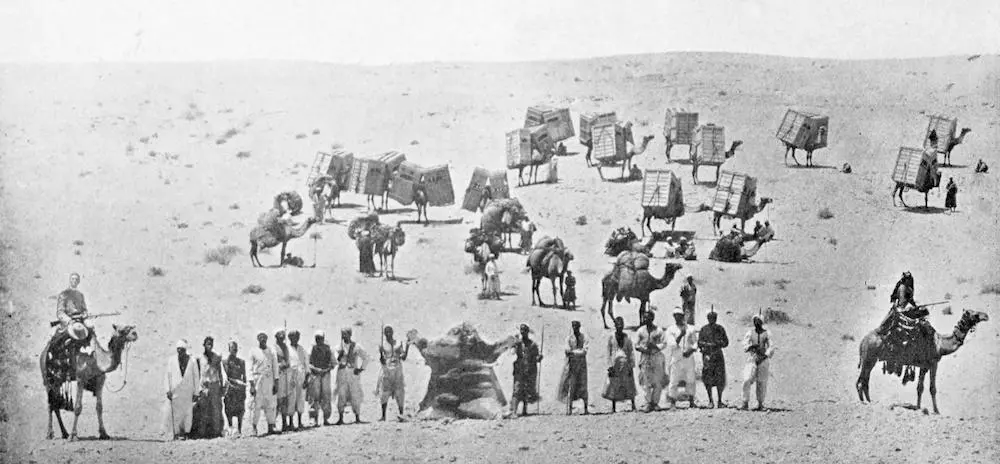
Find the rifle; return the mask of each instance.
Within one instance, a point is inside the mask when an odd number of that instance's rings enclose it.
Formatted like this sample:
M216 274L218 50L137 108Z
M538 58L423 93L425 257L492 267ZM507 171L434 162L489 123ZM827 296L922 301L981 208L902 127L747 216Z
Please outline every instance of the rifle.
M941 302L937 302L931 303L918 305L917 307L920 308L943 304L950 303L950 301L939 301Z
M100 313L87 315L86 319L91 319L103 317L122 315L120 312L114 311L116 312L104 313ZM54 327L59 325L62 323L59 319L55 321L50 321L50 327Z

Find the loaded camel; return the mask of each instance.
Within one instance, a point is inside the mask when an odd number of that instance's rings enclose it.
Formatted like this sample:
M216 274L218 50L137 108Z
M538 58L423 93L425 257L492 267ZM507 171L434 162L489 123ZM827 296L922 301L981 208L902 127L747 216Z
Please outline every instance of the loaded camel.
M319 220L315 217L308 217L302 225L296 228L292 226L291 222L287 220L278 220L271 224L265 225L258 224L250 232L250 255L252 263L255 267L263 267L258 256L258 250L271 248L280 244L282 261L279 266L284 267L284 259L287 243L291 240L304 236L310 227Z
M65 342L68 337L65 333L55 336L47 343L40 356L40 366L44 387L47 393L48 411L49 412L47 438L54 438L51 415L55 414L63 439L76 440L78 420L82 410L83 394L85 390L91 392L95 397L99 431L99 439L106 440L110 438L105 429L103 419L103 392L107 373L114 371L121 365L123 350L139 338L133 326L121 326L113 325L114 333L109 340L107 350L100 346L96 336L90 335L90 347L93 354L80 353L76 350L67 348ZM62 410L74 412L72 433L68 435L60 414ZM70 396L75 390L75 400Z
M507 249L513 249L513 233L520 233L520 224L528 219L526 212L518 199L500 199L490 201L483 209L479 231L485 234L499 234L505 237L501 245L507 243Z
M623 283L619 272L621 267L617 263L614 269L605 274L601 281L602 287L602 302L601 311L602 319L605 329L609 329L605 317L605 311L614 321L613 302L624 300L629 303L632 298L638 299L640 303L639 312L639 323L641 324L652 292L667 287L673 279L677 271L681 270L682 264L667 262L664 266L664 272L662 278L654 278L647 269L631 271L635 273L632 278Z
M856 385L860 401L870 403L869 382L871 371L879 360L919 368L917 388L917 401L916 408L920 409L925 377L930 372L930 385L929 389L932 401L934 414L939 414L936 398L936 377L938 364L943 357L954 353L962 347L969 333L973 331L978 324L989 320L988 315L982 312L965 310L951 334L943 336L935 332L931 337L921 335L914 341L890 351L885 338L874 331L870 332L861 340L859 348L859 366L861 370Z
M959 144L963 143L965 136L972 130L969 128L962 128L958 137L953 136L948 140L946 141L945 148L943 152L944 156L944 166L952 166L950 159L952 150Z
M745 224L748 219L761 212L769 204L773 202L772 198L762 197L757 205L751 205L752 211L745 217L740 217L741 225L741 231L745 231ZM712 220L713 234L718 232L720 227L722 217L737 218L733 215L714 211Z
M394 266L394 260L399 248L405 244L405 233L399 224L394 227L383 225L376 225L372 230L372 235L374 243L374 251L379 255L380 261L380 267L386 279L395 279Z
M691 156L692 168L692 175L694 183L698 185L698 176L699 162L697 157L692 150ZM724 154L724 159L727 160L733 157L737 148L743 144L743 140L736 140L731 143L730 148ZM716 165L716 182L718 182L721 171L721 164Z
M908 207L903 198L903 192L911 187L908 185L901 182L896 182L892 195L893 206L896 206L896 198L898 197L903 206L908 209ZM928 200L930 188L928 188L922 192L925 196L925 204L924 208L928 208ZM942 172L936 172L936 178L935 185L939 185L942 176Z
M634 143L633 146L627 150L624 159L621 160L621 171L620 178L625 179L626 177L626 169L631 172L632 162L632 158L636 156L641 155L645 152L649 144L655 137L654 135L645 135L637 148ZM602 167L603 163L598 162L597 166L600 177L603 181L604 177L602 171ZM632 123L629 122L625 124L626 130L630 130Z
M543 278L547 278L551 281L553 296L553 307L558 306L556 286L556 278L559 280L558 292L559 298L563 298L564 290L563 280L570 261L574 258L571 252L567 250L559 238L551 239L547 237L542 237L529 256L526 266L530 268L532 283L532 307L535 303L536 295L539 306L544 307L548 306L542 300L540 293L540 283ZM562 304L565 308L565 300Z
M388 210L389 191L391 186L392 177L396 174L396 169L386 173L382 183L379 187L379 193L371 194L367 196L366 206L370 205L370 208L377 211ZM380 196L380 201L381 207L376 207L375 198L376 194Z

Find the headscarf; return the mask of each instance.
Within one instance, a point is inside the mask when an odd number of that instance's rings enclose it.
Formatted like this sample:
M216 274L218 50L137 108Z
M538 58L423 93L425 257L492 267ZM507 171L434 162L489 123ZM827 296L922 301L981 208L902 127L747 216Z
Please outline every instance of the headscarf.
M185 339L181 339L177 341L176 346L178 349L182 348L186 350L189 348L188 343Z

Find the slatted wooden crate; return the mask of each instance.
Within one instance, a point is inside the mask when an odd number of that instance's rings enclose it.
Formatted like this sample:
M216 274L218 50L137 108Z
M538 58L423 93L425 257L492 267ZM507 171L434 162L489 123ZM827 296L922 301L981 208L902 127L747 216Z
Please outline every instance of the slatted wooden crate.
M330 158L329 165L327 172L328 175L334 176L338 173L348 173L351 168L354 156L354 154L350 152L342 150L334 150Z
M681 182L671 170L645 170L643 177L643 182L640 203L645 208L653 208L654 217L679 217L684 215L683 195Z
M828 141L829 117L817 114L788 109L776 133L778 139L799 149L808 150L813 150L826 147Z
M615 112L609 112L605 113L585 113L580 116L579 125L579 139L580 143L586 145L590 143L592 139L592 128L597 125L608 124L612 124L618 122L617 117Z
M694 133L699 124L699 114L682 108L670 108L665 111L664 129L663 132L665 137L669 138L674 145L691 145Z
M506 160L508 169L514 169L529 165L531 161L533 146L531 132L529 129L517 129L506 134Z
M378 160L366 158L355 158L352 163L351 173L348 182L348 190L356 193L370 195L377 195L383 193L389 173L385 163Z
M756 188L757 182L756 178L744 174L723 170L720 175L712 205L712 211L743 219L749 219L755 214Z
M570 138L575 135L571 117L568 108L556 108L548 106L541 105L528 108L525 120L524 128L529 128L534 126L545 125L554 144Z
M621 124L616 123L596 125L592 128L593 144L592 157L603 163L610 163L624 159L625 153L625 139Z
M930 115L923 145L925 149L932 149L937 153L945 153L946 151L948 142L954 137L957 129L957 118L949 118L944 116L934 115ZM938 139L936 146L932 146L929 137L932 130L936 132Z
M492 198L508 198L510 197L506 171L490 171L480 167L476 167L473 172L468 188L466 189L461 208L470 211L476 211L481 202L484 189L489 186L492 193Z
M924 192L939 186L940 178L938 174L937 155L935 151L906 147L900 147L892 175L892 180L919 191Z
M320 176L328 174L331 164L332 153L321 152L317 152L314 158L314 160L307 178L307 186L312 186L315 180Z
M448 165L439 165L423 169L420 174L423 176L427 192L428 205L434 207L447 206L455 204L455 198L454 189Z
M398 168L406 159L406 155L404 153L396 151L388 151L377 156L376 159L384 163L389 172L391 172Z
M402 205L410 205L413 201L413 186L418 181L423 168L411 162L403 161L392 176L392 180L388 195L389 197Z
M713 124L706 124L698 127L695 131L692 138L691 151L690 150L692 160L697 159L698 163L704 165L720 165L726 160L725 155L725 130L723 126L717 126Z

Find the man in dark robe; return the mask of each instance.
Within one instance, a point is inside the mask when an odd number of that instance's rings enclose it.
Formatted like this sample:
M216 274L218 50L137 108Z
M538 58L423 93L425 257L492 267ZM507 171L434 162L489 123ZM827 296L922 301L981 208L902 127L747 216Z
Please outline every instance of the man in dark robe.
M229 428L232 429L233 423L232 421L233 417L237 417L237 428L234 434L241 435L243 419L245 412L247 376L246 375L246 365L245 361L237 356L238 350L238 345L236 341L229 342L229 355L226 359L224 365L224 369L227 375L228 383L228 388L224 395L225 413Z
M204 348L204 354L196 359L196 364L201 382L198 401L195 405L192 435L199 438L214 438L221 437L224 431L223 410L223 402L224 390L228 383L227 373L224 369L221 357L213 352L214 342L213 337L206 337L203 344Z
M709 408L715 408L712 395L713 387L717 388L718 406L725 407L722 397L726 382L726 367L723 349L729 346L729 341L725 329L717 323L717 313L713 310L707 314L708 323L699 330L698 347L703 357L703 364L702 379L708 394Z
M521 324L520 329L521 338L514 347L516 356L513 366L513 378L514 382L512 396L512 415L517 415L517 407L519 403L523 404L522 415L527 415L527 405L539 401L537 381L538 373L538 366L542 360L542 355L537 344L529 338L530 328L525 324Z

